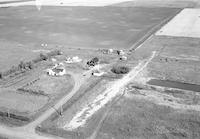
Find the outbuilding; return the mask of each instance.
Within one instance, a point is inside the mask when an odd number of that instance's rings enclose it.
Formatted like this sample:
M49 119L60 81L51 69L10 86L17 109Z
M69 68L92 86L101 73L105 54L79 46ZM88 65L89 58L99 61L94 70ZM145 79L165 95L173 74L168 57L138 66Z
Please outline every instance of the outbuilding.
M65 68L61 66L56 66L58 67L54 67L51 69L47 69L46 71L48 75L53 76L62 76L66 74L66 72Z

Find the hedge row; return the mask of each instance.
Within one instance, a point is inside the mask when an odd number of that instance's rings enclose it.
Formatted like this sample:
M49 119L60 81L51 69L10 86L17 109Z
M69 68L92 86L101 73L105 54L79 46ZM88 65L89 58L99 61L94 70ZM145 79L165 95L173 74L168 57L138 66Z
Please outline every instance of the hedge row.
M22 88L19 88L16 90L20 91L31 94L36 95L48 96L44 91L40 90L35 90Z
M124 66L115 66L117 67L113 67L111 70L113 73L118 74L125 74L129 72L129 68Z
M19 120L24 121L29 121L31 120L27 117L18 115L12 113L4 112L0 111L0 116L3 117L7 117Z
M62 51L56 50L50 52L46 54L39 53L41 54L40 55L31 61L25 62L21 61L17 66L12 66L10 69L3 72L0 72L0 79L2 79L4 77L14 73L24 71L29 70L34 68L34 64L35 64L41 61L46 60L51 57L54 56L63 54L60 52Z

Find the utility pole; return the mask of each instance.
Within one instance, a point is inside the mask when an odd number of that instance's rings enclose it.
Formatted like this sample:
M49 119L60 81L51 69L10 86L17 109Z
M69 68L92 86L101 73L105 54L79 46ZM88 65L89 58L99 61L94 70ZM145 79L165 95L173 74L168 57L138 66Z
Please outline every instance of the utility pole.
M9 108L7 112L7 117L10 118Z
M60 114L62 117L63 115L63 107L61 105Z
M58 110L53 107L52 107L56 112L58 115L62 117L63 115L63 107L61 105L60 111Z

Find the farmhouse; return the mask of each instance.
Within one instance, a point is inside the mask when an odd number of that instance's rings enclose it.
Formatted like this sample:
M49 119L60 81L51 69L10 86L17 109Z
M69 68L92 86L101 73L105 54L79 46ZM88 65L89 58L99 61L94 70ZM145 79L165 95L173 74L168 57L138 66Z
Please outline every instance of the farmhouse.
M123 55L123 56L120 57L120 60L125 61L127 60L127 57Z
M120 55L125 55L125 52L122 50L117 50L117 54Z
M82 61L82 59L81 59L77 56L75 56L71 58L70 57L66 58L66 61L64 62L69 63L77 63Z
M51 76L62 76L66 74L66 72L65 68L61 66L56 66L58 67L55 67L51 69L47 69L47 74Z
M112 49L104 49L102 50L103 54L110 54L114 52L114 50Z
M92 75L97 76L101 76L105 74L106 73L98 70L96 70L92 72Z

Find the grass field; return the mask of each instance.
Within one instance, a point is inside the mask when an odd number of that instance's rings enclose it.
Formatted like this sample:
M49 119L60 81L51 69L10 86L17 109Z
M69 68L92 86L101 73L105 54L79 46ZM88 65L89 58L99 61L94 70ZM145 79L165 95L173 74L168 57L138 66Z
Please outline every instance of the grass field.
M134 97L130 97L125 97L115 104L104 121L97 135L96 139L107 139L112 138L119 139L124 138L128 139L130 138L134 138L147 139L145 138L154 139L164 139L168 138L173 139L171 138L181 139L185 138L192 139L196 139L200 137L200 128L199 124L198 124L200 120L198 116L198 112L193 111L187 112L180 111L166 106L158 105L154 104L154 102L146 100L140 99Z
M152 77L156 77L162 79L173 80L183 82L196 84L200 84L199 75L200 71L199 64L200 66L199 58L200 60L199 50L200 50L198 46L199 44L199 40L200 39L179 37L180 38L174 37L166 37L160 36L162 37L156 37L145 47L149 47L150 45L155 46L159 46L161 50L159 56L154 59L152 63L152 64L149 65L148 70L149 74L148 75Z
M5 71L10 68L11 68L11 66L17 65L21 62L19 61L26 61L28 59L34 59L37 55L38 57L38 53L34 53L30 50L32 49L31 47L23 46L22 44L15 42L8 41L4 40L0 40L1 47L0 48L0 71Z
M58 78L54 77L50 77L47 75L42 75L41 77L40 75L39 81L38 81L32 85L26 86L24 87L25 89L38 90L44 91L46 95L53 96L55 96L61 93L67 92L65 91L72 87L73 85L73 79L70 79L72 78L66 76ZM62 85L64 84L65 86Z
M64 45L67 47L102 48L100 47L109 48L128 48L131 46L139 39L150 29L154 26L159 23L166 18L176 13L178 9L158 8L134 8L100 7L59 7L60 10L57 10L57 7L44 7L41 11L37 11L34 7L14 7L6 9L0 9L1 29L0 37L10 42L17 42L26 45L26 47L39 46L43 43L51 44Z
M38 11L35 7L30 6L20 7L0 8L0 45L1 45L0 52L0 70L3 71L14 65L16 65L22 60L30 59L39 54L40 51L35 50L47 50L58 47L55 46L63 46L69 48L105 48L128 49L148 32L152 28L167 18L175 14L180 9L162 8L129 8L107 7L43 7L41 11Z
M48 97L36 96L28 94L22 94L12 91L8 90L2 91L1 89L0 98L1 98L0 103L0 107L3 109L7 109L11 111L16 111L20 113L24 113L28 114L36 112L45 105L48 101Z

